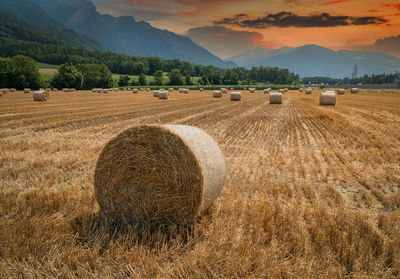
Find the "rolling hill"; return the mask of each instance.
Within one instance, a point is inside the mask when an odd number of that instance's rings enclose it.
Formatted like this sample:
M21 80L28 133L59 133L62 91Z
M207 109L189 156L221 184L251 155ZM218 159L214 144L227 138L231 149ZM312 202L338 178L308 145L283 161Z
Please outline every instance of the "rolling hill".
M161 30L153 27L148 23L142 21L138 22L132 17L115 17L98 13L95 6L92 2L84 0L13 0L11 4L4 0L0 0L0 6L14 13L20 18L30 23L42 25L48 28L54 26L65 26L72 29L79 34L90 37L101 43L103 49L117 53L135 56L159 57L165 59L176 59L202 65L213 65L222 68L229 68L237 66L232 62L226 62L210 53L210 52L196 44L190 39L165 30ZM45 20L37 22L37 15L45 13ZM35 11L34 15L30 14L29 9Z

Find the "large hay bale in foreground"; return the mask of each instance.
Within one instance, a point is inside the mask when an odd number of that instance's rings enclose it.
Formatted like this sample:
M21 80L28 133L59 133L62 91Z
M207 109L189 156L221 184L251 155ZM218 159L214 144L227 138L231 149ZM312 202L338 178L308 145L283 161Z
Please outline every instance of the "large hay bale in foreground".
M159 92L158 90L158 95L159 99L168 99L169 95L169 92L164 90L160 90Z
M358 93L358 88L352 88L351 91L352 94Z
M48 94L43 90L39 90L41 91L35 91L33 95L33 100L36 101L47 101L48 98Z
M345 89L339 89L337 90L338 94L342 94L341 95L345 94Z
M231 92L231 101L241 101L241 97L242 97L240 92Z
M99 204L101 214L108 219L133 224L183 224L190 223L197 216L209 207L218 196L222 189L225 181L226 169L223 155L214 139L198 128L182 125L165 125L161 126L145 125L139 125L123 132L109 142L102 151L96 165L94 180L95 196Z
M332 91L326 91L328 92L321 93L320 98L320 105L330 105L335 106L336 104L336 93Z
M213 98L222 98L223 95L221 91L219 90L215 90L213 93Z
M270 101L270 104L282 104L283 100L283 94L281 93L271 93L269 97Z

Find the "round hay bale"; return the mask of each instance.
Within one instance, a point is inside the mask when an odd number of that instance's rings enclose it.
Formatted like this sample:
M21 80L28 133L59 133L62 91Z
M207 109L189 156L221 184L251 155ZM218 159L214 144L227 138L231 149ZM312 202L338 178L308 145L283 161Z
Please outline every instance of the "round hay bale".
M24 91L25 94L29 94L31 90L29 88L25 88Z
M332 91L326 91L328 92L321 93L320 98L320 105L328 105L335 106L336 104L336 93Z
M57 88L53 88L53 91L56 92L59 90Z
M302 88L300 88L299 91L301 93L305 90Z
M358 93L358 88L352 88L351 91L352 94Z
M242 97L240 92L231 92L231 101L241 101L241 97Z
M138 93L138 89L133 89L132 92L133 94L137 94Z
M158 95L159 91L158 90L154 90L153 93L153 97L157 97L158 99Z
M169 92L164 90L160 90L159 92L158 90L158 95L159 99L168 99L169 95Z
M312 88L307 88L306 90L306 94L312 94Z
M99 88L97 91L97 93L102 93L103 91L103 89Z
M213 98L222 98L223 95L221 91L219 90L215 90L213 93Z
M97 89L95 87L93 90L92 88L92 93L97 93Z
M250 93L255 93L255 88L250 88L249 91L250 89Z
M170 92L174 91L174 88L169 88L168 91Z
M284 92L285 94L285 89L281 88L283 89L279 89L279 92L283 94Z
M189 93L189 89L184 89L183 92L184 94L188 94Z
M149 93L150 89L151 88L146 88L146 92L147 90Z
M270 89L268 88L269 89L264 89L264 94L269 94L270 93Z
M33 100L36 101L47 101L48 98L48 94L43 90L39 90L41 91L35 91L33 95Z
M201 93L203 90L203 88L200 88Z
M16 89L15 88L11 88L10 91L11 92L16 92Z
M339 89L338 88L337 93L342 95L345 94L345 89Z
M229 91L225 88L221 88L220 90L223 94L227 94L228 92Z
M1 89L2 94L5 95L8 93L8 89Z
M270 103L271 104L282 104L283 100L283 94L281 93L271 93L269 97Z
M288 88L284 88L284 91L285 93L288 92Z
M103 149L97 162L94 177L95 196L99 204L101 214L109 219L130 224L186 224L191 222L212 204L221 192L225 181L226 171L224 157L217 144L208 134L198 128L182 125L140 125L127 130L112 139Z
M103 94L108 94L109 92L109 90L107 89L103 89Z

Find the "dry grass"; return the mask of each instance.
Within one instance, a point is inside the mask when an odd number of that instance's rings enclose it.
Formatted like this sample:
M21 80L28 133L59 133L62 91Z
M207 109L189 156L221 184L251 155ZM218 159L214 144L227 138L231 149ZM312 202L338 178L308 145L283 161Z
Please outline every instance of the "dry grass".
M213 99L211 93L191 91L189 95L173 93L168 101L154 99L150 92L135 95L125 92L97 95L90 92L54 93L47 103L33 102L31 96L19 92L2 96L0 104L0 278L339 278L400 278L400 94L363 92L338 96L337 107L318 106L319 91L309 95L292 92L285 94L285 102L280 106L268 106L268 94L243 92L242 102L231 102L226 94L222 99ZM139 123L168 123L198 126L217 139L228 163L228 178L224 190L211 209L190 228L177 228L175 233L139 233L132 228L106 224L98 217L98 206L94 199L93 176L96 161L104 145L119 132Z

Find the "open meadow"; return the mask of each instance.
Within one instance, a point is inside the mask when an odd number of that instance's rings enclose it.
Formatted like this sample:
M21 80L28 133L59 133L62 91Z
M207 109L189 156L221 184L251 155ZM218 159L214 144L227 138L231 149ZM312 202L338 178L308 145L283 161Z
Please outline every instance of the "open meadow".
M283 105L270 105L266 94L259 90L253 94L242 90L242 102L231 102L228 94L219 99L212 98L212 91L192 91L188 94L172 93L167 101L154 98L151 92L98 94L87 91L69 92L51 92L48 102L33 102L32 95L21 92L10 93L0 98L0 278L342 278L400 278L400 93L362 91L356 94L337 95L337 106L318 106L319 94L316 90L310 95L293 91L285 93ZM217 141L225 157L228 174L224 189L211 208L185 233L139 235L132 229L109 229L97 219L98 206L93 194L93 178L96 162L103 147L112 138L127 128L143 123L150 124L170 123L196 126L206 131Z

